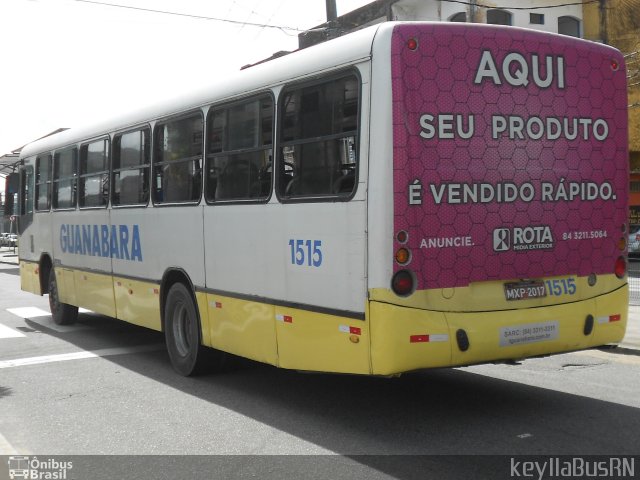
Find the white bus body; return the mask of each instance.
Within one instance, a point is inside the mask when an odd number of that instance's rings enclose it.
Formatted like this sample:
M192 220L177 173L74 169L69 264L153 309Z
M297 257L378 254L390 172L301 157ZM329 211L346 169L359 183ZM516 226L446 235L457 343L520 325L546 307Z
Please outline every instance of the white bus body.
M625 220L619 213L628 188L618 175L609 180L617 192L616 214L601 219L588 230L607 233L606 262L585 274L584 268L535 269L502 275L503 258L537 254L491 251L486 278L475 268L466 283L456 280L451 270L463 270L454 257L483 258L482 247L502 225L487 226L486 238L471 226L452 236L439 232L446 218L430 239L425 224L406 227L399 207L415 180L443 204L441 187L422 177L402 183L401 158L413 144L444 149L457 124L447 117L440 126L440 146L429 144L430 114L453 114L454 110L428 111L400 132L402 101L398 79L407 30L415 32L408 47L426 55L408 68L406 81L429 70L428 50L440 35L473 35L495 63L509 53L492 39L497 35L522 37L553 46L570 43L568 49L610 57L622 64L622 57L612 49L550 34L498 27L413 23L385 23L253 67L197 93L184 94L149 109L86 128L69 130L34 142L23 149L20 257L22 288L40 294L51 292L50 273L53 268L58 306L78 306L157 330L167 330L170 354L178 371L191 374L201 352L192 342L285 368L364 374L393 374L414 369L512 359L577 349L621 340L626 323L626 279L613 266L626 252L617 248ZM125 175L148 178L143 204L116 205L114 151L125 139L141 138L140 158L148 148L149 167L141 163ZM262 197L219 199L227 164L250 156L263 158L268 190ZM461 68L456 46L438 45L451 54L451 65L436 65L469 91L496 88L488 83L504 73L488 61ZM341 156L336 176L326 180L329 190L316 194L310 187L297 197L293 190L303 182L304 150L309 157L329 152ZM252 136L273 130L272 138L235 149L230 117L260 108ZM163 186L171 167L181 162L200 183L189 187L198 197L172 203L169 187ZM87 174L82 168L65 176L63 162L75 155L81 163L103 144L107 165ZM498 143L514 152L537 148L537 139L490 138L489 130L476 134L483 142ZM172 134L203 124L191 137L192 152L172 159ZM105 195L102 206L78 206L77 198L64 204L67 181L81 196L90 190ZM324 137L312 138L300 131L322 131L327 113L319 106L327 97L334 107ZM392 281L400 270L408 270L409 292L393 292ZM537 291L520 302L509 301L527 284L521 279L534 279ZM527 336L528 328L539 324L550 333L542 342ZM626 126L610 123L608 135L617 142L626 137ZM456 205L424 206L424 214L433 221L439 211ZM54 173L38 175L48 155L53 156ZM608 115L623 107L618 85ZM504 332L515 332L521 344L504 345ZM60 208L50 208L43 200L55 190ZM565 296L549 294L555 282L565 282ZM409 263L393 259L401 246L408 248ZM626 171L622 159L626 146L613 159L620 173ZM426 271L441 264L442 285ZM535 258L546 265L554 255L555 247ZM533 51L525 42L514 48L530 59ZM504 207L490 202L477 207L494 213ZM447 86L432 79L424 84L446 92ZM543 90L532 82L527 103ZM577 201L567 207L578 214L583 207ZM566 231L553 230L554 246ZM594 171L605 169L593 153ZM571 86L557 92L558 99L570 94ZM588 285L590 273L598 276L597 286ZM125 181L120 182L117 194L125 197ZM454 212L459 224L469 211ZM112 187L99 192L104 177ZM525 228L518 218L512 218L514 228ZM530 208L546 208L541 202L531 201ZM405 229L409 239L398 240L399 231ZM484 107L475 105L478 123ZM538 161L532 157L529 171L534 172ZM78 190L78 179L85 182L84 193ZM446 108L462 109L463 101ZM568 68L577 68L567 54ZM521 183L522 172L511 173ZM597 323L606 316L617 320Z

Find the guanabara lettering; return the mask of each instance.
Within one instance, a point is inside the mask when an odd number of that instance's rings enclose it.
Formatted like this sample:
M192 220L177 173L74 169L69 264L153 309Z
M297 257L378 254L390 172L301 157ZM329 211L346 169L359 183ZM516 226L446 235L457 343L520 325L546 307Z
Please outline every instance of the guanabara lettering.
M142 252L139 229L139 225L132 225L131 230L128 225L106 225L88 224L84 225L62 224L60 228L60 246L63 253L114 258L123 260L136 261L142 262Z

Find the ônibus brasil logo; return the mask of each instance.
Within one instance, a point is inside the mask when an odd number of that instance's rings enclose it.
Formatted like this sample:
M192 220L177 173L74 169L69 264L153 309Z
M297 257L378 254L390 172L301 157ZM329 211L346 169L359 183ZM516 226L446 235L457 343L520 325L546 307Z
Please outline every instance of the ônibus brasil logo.
M11 480L18 479L41 480L63 480L72 479L71 475L68 471L73 468L73 461L62 461L52 458L40 460L36 456L32 457L26 456L9 456L8 461L9 476Z
M549 226L531 226L527 227L498 228L493 231L493 248L495 252L538 250L553 248L554 244L553 235Z

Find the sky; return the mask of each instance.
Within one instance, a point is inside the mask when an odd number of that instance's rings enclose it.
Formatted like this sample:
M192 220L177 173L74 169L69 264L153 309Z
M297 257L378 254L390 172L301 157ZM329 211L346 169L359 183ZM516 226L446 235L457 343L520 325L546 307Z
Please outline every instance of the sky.
M324 22L326 18L325 0L94 0L0 0L0 156L61 127L74 127L131 110L136 105L146 105L166 96L175 97L181 89L205 84L228 72L270 56L276 51L297 49L297 32ZM370 0L337 0L338 16L368 3ZM160 10L190 15L232 20L240 23L234 23L149 12L140 9ZM290 27L281 29L249 25L245 23ZM133 8L107 6L99 3L109 3Z

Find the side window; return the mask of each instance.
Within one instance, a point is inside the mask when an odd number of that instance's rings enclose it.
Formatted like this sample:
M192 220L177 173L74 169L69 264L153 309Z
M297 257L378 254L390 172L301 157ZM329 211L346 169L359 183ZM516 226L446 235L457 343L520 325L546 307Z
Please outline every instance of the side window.
M270 195L272 174L273 102L270 96L266 96L222 108L211 108L207 120L207 144L206 187L205 192L207 201L242 200L254 200L265 199Z
M36 210L41 211L48 211L51 206L51 194L52 172L52 155L49 153L40 155L36 159L36 184L35 188L36 206Z
M79 201L79 207L104 207L108 204L109 190L109 156L109 140L105 138L88 144L82 145L80 151Z
M284 199L291 199L309 197L337 197L348 198L356 189L359 100L359 79L354 75L347 75L320 83L286 88L281 97L279 130L280 140L278 176L276 180L279 196Z
M187 117L156 124L154 131L154 202L159 203L198 202L201 196L203 125L202 113L198 112Z
M147 205L149 197L150 140L150 128L145 128L138 130L118 135L114 138L113 155L113 192L112 201L113 205Z
M77 179L77 147L71 147L55 152L54 157L53 180L53 209L66 209L75 208L76 203Z
M33 184L34 178L34 169L33 165L28 165L20 169L20 209L19 214L23 216L28 215L33 213L34 205L34 188ZM28 162L33 162L33 159L29 159Z

